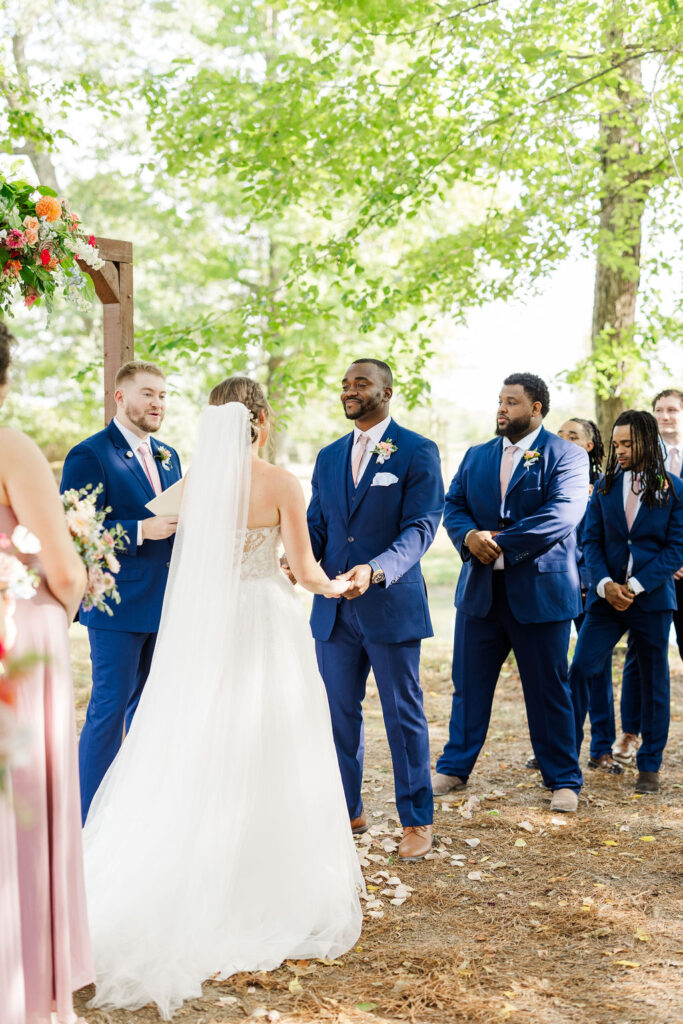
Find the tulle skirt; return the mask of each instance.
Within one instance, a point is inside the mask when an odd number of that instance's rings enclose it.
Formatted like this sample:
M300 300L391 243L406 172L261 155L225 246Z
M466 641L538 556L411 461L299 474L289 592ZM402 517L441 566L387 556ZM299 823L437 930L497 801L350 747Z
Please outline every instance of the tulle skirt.
M305 613L290 584L278 575L241 582L239 604L228 634L239 639L219 664L176 678L171 644L202 645L202 636L175 636L156 659L129 734L95 798L85 828L86 885L97 980L95 1005L134 1009L153 1001L166 1018L187 998L200 996L202 981L214 975L276 968L285 958L337 957L353 946L360 933L362 917L357 889L362 883L333 743L329 710Z

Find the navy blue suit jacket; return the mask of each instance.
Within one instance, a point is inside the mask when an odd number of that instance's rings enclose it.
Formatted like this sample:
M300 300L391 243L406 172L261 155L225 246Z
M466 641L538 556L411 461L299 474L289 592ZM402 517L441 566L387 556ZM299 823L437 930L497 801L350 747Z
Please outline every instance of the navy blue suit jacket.
M683 566L683 482L679 476L670 476L671 488L665 494L661 505L650 509L641 502L630 532L626 522L623 497L623 475L619 470L608 494L601 493L602 477L596 484L589 504L583 540L584 557L590 573L592 587L587 599L587 609L600 599L596 591L597 584L606 577L620 583L626 582L629 554L634 558L631 573L645 589L636 598L634 604L643 611L675 610L677 606L673 573Z
M147 540L137 547L137 522L153 515L144 505L154 497L154 491L142 467L113 421L106 428L75 446L68 454L64 464L60 490L103 484L103 489L97 500L98 508L111 507L112 511L105 523L109 528L119 522L127 533L126 549L116 554L122 566L116 577L121 603L117 605L109 602L114 613L111 617L94 609L79 612L79 621L86 626L127 632L150 633L158 630L173 542L172 538L157 541ZM166 469L157 461L161 485L164 490L181 478L180 460L175 450L151 437L150 442L153 455L162 446L171 452L170 468Z
M433 441L400 426L392 418L382 439L391 439L398 449L381 465L374 454L355 489L352 482L350 465L353 432L322 449L317 458L312 481L313 490L308 512L308 521L313 551L326 573L332 578L355 565L377 561L385 573L385 585L372 584L353 604L367 640L379 643L397 643L416 640L433 635L420 559L431 545L443 512L444 490L438 448ZM311 619L312 634L316 640L329 640L335 622L338 602L315 595ZM374 480L378 473L390 474L397 479L384 485Z
M586 509L589 485L589 459L584 449L547 431L542 427L533 446L540 456L529 466L521 459L510 480L501 519L500 475L503 441L500 437L468 449L446 495L444 526L464 562L455 595L456 607L472 617L484 618L491 610L493 568L474 559L464 544L464 538L471 529L501 531L495 539L504 552L504 577L507 595L513 615L521 623L560 621L576 617L583 610L577 564L575 530Z

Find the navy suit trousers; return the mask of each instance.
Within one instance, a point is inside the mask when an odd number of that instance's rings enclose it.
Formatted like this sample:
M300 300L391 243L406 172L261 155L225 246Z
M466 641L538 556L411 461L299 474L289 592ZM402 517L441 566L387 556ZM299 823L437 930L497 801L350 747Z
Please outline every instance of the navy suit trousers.
M636 735L641 732L641 715L640 684L637 659L634 640L630 635L627 650L622 679L622 687L620 705L622 731ZM683 658L683 580L675 580L677 608L673 613L673 622L680 656Z
M610 754L616 737L611 658L602 673L591 678L588 711L591 728L590 754L592 758L598 759L606 753ZM585 620L585 613L575 618L574 623L578 634Z
M364 750L364 738L362 708L368 675L371 668L378 688L393 765L397 812L403 826L432 824L433 818L433 801L430 772L429 735L419 680L420 640L388 644L368 641L363 632L353 601L341 600L331 636L327 641L315 641L319 669L325 685L330 706L334 738L350 819L358 818L363 808L361 790Z
M646 612L638 609L637 600L627 611L618 612L605 600L596 601L589 610L581 630L569 676L575 709L577 742L580 749L592 678L604 671L606 665L611 659L613 648L628 629L633 639L637 658L641 709L641 728L643 740L637 755L638 770L654 772L659 770L668 735L670 692L668 657L668 640L672 617L671 610Z
M121 746L123 736L129 729L151 666L157 633L131 633L89 627L89 636L93 684L85 722L79 741L79 768L83 824L86 819L90 804L103 778Z
M436 766L437 772L468 779L487 735L495 689L502 666L510 651L514 652L521 679L532 745L545 783L553 790L567 788L579 792L583 780L576 753L573 709L567 677L567 657L571 620L553 622L522 624L515 619L507 598L503 572L493 571L493 604L485 618L474 618L459 609L456 615L452 674L454 691L449 730L449 740Z

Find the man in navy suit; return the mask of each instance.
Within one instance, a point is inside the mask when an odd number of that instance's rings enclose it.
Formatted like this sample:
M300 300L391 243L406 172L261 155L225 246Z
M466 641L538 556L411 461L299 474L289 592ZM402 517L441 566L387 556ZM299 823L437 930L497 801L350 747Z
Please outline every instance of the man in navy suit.
M629 637L623 673L620 705L622 733L614 746L614 757L626 764L632 764L635 760L640 730L640 685L634 640ZM682 473L683 439L683 392L672 387L660 392L653 400L653 414L656 419L661 439L666 450L665 468L670 475L680 478ZM683 567L674 572L677 608L672 615L680 655L683 657Z
M512 648L520 673L533 749L546 786L553 791L551 811L576 811L582 779L576 752L573 710L567 676L567 654L571 623L582 611L581 588L577 565L575 530L585 511L589 488L589 461L585 450L546 431L541 423L549 408L548 388L540 378L526 372L506 377L499 398L496 438L467 450L446 497L444 525L463 562L455 597L456 615L453 661L454 692L448 742L436 766L433 788L437 795L465 786L487 735L495 687L502 665Z
M313 549L327 574L353 580L354 587L338 602L314 597L311 621L319 667L329 698L334 737L352 828L357 835L368 828L361 797L364 746L362 704L371 667L378 687L393 762L397 811L404 829L398 855L405 860L420 860L431 850L433 813L428 732L419 680L420 640L433 634L420 560L432 542L443 512L443 484L438 448L432 441L398 425L390 416L389 408L393 390L392 372L386 363L372 359L355 360L344 376L341 399L347 418L354 422L354 431L321 450L316 461L308 520Z
M79 744L79 763L83 822L98 786L121 745L124 730L129 728L151 665L178 517L154 516L144 505L182 476L178 453L151 437L162 425L166 402L166 382L163 372L153 364L135 361L124 364L117 373L115 384L116 416L105 429L80 443L70 451L64 464L61 490L103 484L97 505L113 509L105 525L122 524L127 536L125 549L119 556L121 567L116 578L121 600L111 617L95 609L79 612L79 621L88 628L93 680L91 696Z
M634 642L640 687L642 744L637 754L636 793L650 793L659 791L659 770L668 734L670 696L668 658L668 640L676 598L673 574L683 563L683 484L679 478L666 472L656 421L650 413L631 410L622 413L615 422L610 453L603 478L596 484L588 511L583 548L593 585L587 599L586 615L569 674L575 708L577 743L581 744L591 678L603 670L617 641L629 629Z

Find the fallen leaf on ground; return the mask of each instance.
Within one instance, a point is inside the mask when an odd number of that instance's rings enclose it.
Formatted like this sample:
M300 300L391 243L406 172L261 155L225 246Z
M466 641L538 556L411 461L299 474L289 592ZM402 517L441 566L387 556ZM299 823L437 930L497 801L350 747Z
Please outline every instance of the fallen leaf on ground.
M290 981L288 986L289 990L292 994L300 994L303 990L302 985L297 977L296 977Z
M533 825L529 821L526 820L519 822L518 827L528 832L533 832Z
M514 846L517 847L526 847L527 845L526 841L521 838L519 838L515 841Z
M640 841L649 842L653 842L655 841L655 837L650 835L645 835L647 836L642 836L640 837Z
M356 1008L361 1011L368 1012L377 1008L377 1004L373 1002L363 1002L356 1004Z

